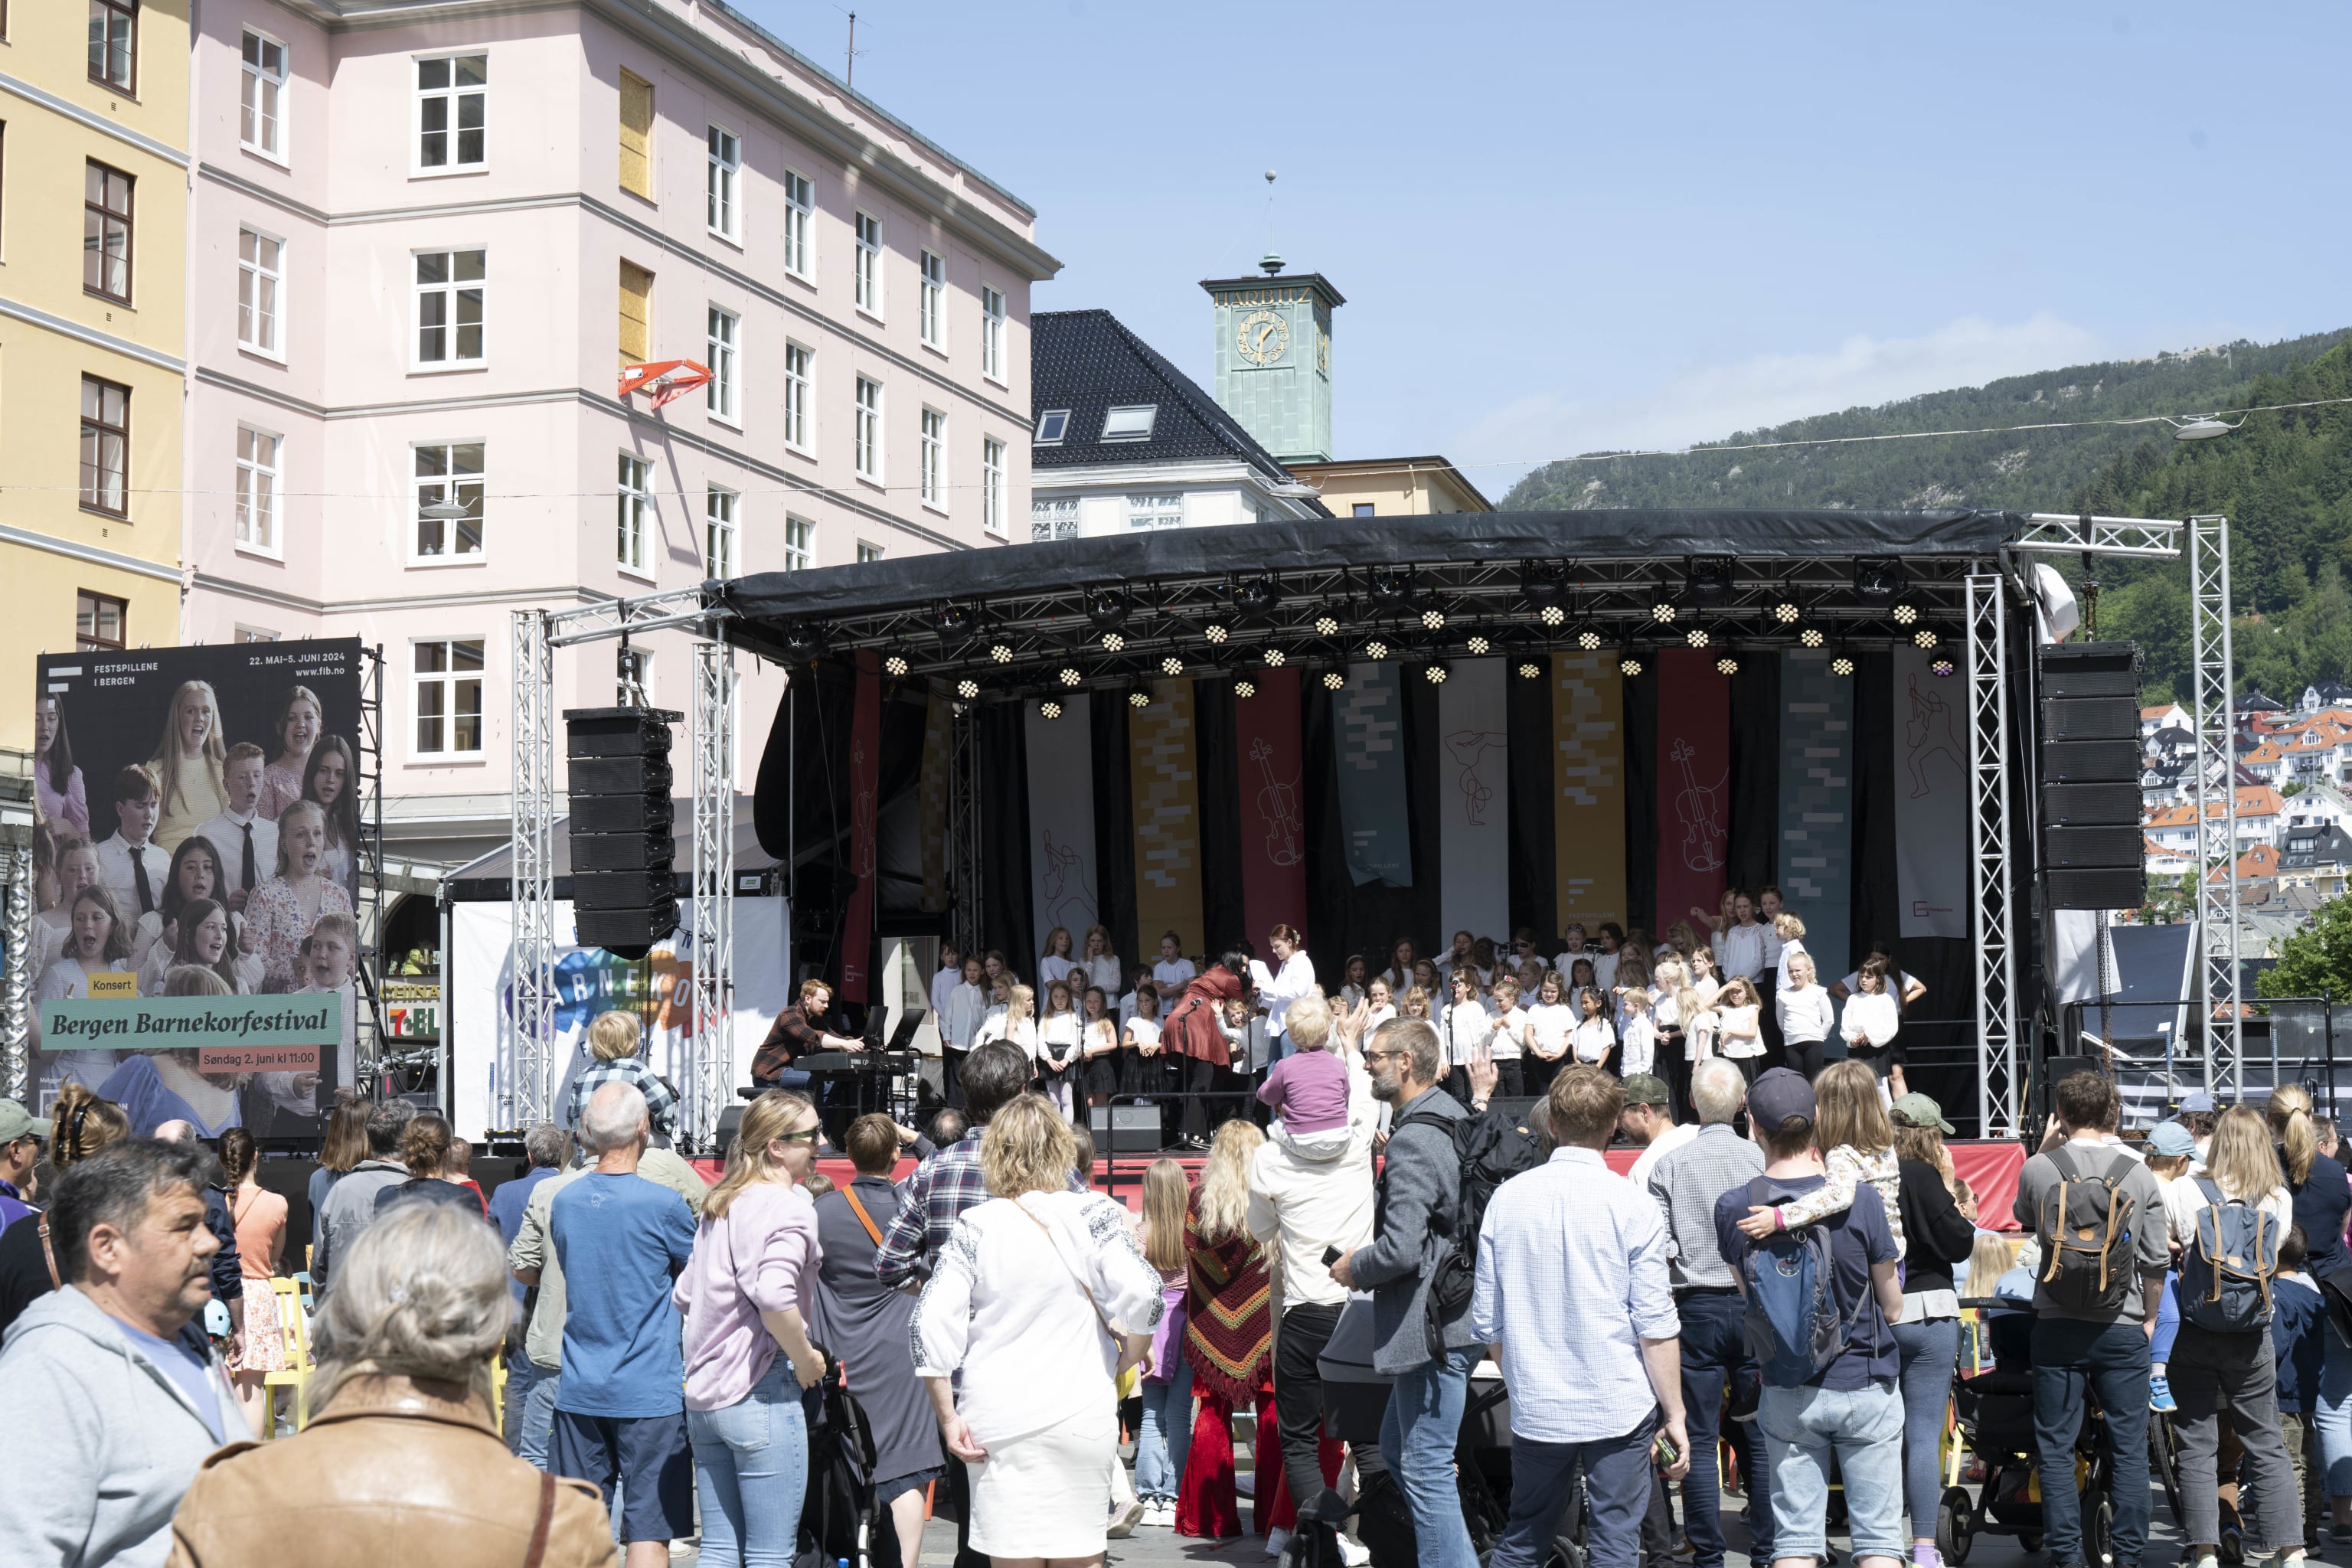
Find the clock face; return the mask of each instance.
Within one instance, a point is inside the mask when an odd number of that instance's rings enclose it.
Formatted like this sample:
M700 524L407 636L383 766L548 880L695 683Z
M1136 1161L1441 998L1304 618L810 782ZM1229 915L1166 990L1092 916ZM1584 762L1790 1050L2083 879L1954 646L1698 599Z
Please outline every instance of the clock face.
M1237 333L1237 349L1244 358L1254 364L1265 365L1278 362L1286 352L1290 330L1282 315L1268 310L1257 310L1245 316L1240 322Z

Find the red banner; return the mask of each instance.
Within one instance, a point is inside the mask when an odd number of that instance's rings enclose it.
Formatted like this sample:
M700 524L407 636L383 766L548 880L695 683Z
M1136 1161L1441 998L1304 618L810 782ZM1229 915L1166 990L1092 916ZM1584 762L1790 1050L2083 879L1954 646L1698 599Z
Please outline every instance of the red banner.
M1728 819L1729 680L1713 668L1717 655L1710 650L1683 647L1664 649L1659 658L1656 780L1658 838L1654 921L1660 931L1696 910L1717 910L1724 889Z
M849 757L851 815L848 843L849 868L855 879L841 938L842 961L839 991L840 1000L861 1005L870 1001L868 972L874 923L880 716L879 655L869 648L856 653L856 677Z
M1245 936L1263 952L1268 931L1277 923L1304 927L1307 908L1299 691L1296 669L1267 669L1256 675L1256 695L1235 700L1236 755L1239 778L1241 862Z

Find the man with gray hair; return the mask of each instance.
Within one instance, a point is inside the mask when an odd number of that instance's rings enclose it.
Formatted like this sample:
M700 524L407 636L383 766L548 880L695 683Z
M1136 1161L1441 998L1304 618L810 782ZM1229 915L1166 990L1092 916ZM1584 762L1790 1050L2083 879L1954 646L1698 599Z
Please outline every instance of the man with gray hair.
M522 1175L498 1184L488 1201L490 1215L509 1248L516 1241L530 1195L553 1178L571 1159L572 1141L569 1132L550 1123L536 1124L525 1131L524 1145L527 1169ZM520 1310L504 1355L509 1374L503 1405L506 1437L510 1450L519 1454L530 1392L541 1371L527 1353L522 1334L530 1311L530 1287L509 1279L510 1294Z
M37 1299L13 1324L0 1355L0 1406L18 1413L37 1436L14 1445L10 1480L0 1491L0 1549L9 1561L93 1568L101 1563L155 1568L171 1551L171 1518L204 1458L231 1436L246 1436L236 1392L196 1320L210 1296L209 1267L218 1244L205 1222L205 1153L197 1145L133 1138L112 1145L66 1171L47 1217L62 1288Z
M322 1294L329 1287L332 1258L338 1247L347 1248L376 1217L378 1194L410 1179L406 1166L396 1157L404 1130L418 1112L415 1103L394 1097L373 1106L365 1127L370 1154L333 1184L315 1220L314 1245L310 1267L314 1290Z

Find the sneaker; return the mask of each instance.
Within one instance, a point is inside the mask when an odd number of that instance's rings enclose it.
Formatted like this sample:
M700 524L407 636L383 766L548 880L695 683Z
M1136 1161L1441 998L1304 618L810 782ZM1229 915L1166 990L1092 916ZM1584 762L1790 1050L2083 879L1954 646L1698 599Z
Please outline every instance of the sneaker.
M2352 1524L2339 1523L2332 1524L2329 1530L2329 1536L2332 1541L2338 1542L2352 1542Z
M2149 1407L2154 1413L2175 1414L2178 1409L2177 1402L2169 1391L2168 1377L2160 1374L2151 1376L2149 1383Z
M1123 1539L1129 1535L1144 1516L1144 1505L1139 1500L1131 1500L1122 1507L1113 1511L1106 1531L1107 1537L1113 1539Z
M1339 1552L1345 1568L1368 1568L1370 1559L1370 1550L1343 1533L1338 1536Z
M1276 1526L1268 1535L1264 1549L1266 1557L1278 1559L1282 1556L1292 1536L1292 1531Z
M1172 1503L1162 1500L1155 1500L1146 1504L1140 1525L1150 1528L1173 1528L1175 1517L1175 1510Z

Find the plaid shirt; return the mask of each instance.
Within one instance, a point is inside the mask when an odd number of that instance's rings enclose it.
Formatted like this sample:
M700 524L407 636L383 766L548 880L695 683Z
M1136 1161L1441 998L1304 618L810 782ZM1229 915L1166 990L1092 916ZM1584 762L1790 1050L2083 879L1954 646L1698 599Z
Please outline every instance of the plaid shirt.
M632 1056L613 1060L592 1060L575 1079L569 1104L568 1127L577 1132L591 1098L603 1085L615 1082L627 1083L640 1089L646 1100L655 1144L667 1148L676 1137L678 1098L675 1090L654 1072L641 1058Z
M883 1285L895 1289L917 1278L919 1269L926 1275L946 1245L961 1215L990 1198L980 1158L985 1127L973 1127L958 1142L937 1151L920 1163L903 1186L900 1205L877 1253L877 1274ZM1069 1184L1071 1191L1087 1190L1073 1172Z

